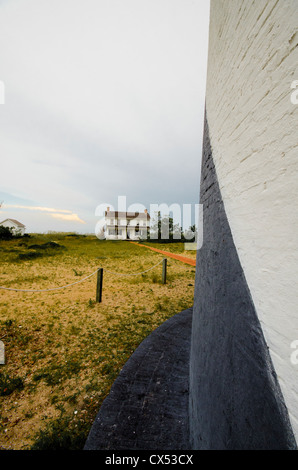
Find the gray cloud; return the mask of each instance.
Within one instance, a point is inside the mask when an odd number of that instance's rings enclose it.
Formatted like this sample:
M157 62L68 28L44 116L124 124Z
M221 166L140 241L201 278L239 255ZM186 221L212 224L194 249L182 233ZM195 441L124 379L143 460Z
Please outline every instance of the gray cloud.
M18 2L18 16L12 2L0 3L0 34L1 44L0 57L6 89L6 104L0 107L0 150L3 160L0 177L1 190L24 200L31 200L34 205L63 208L78 214L79 218L89 221L88 229L93 227L95 207L103 201L117 202L117 195L126 194L129 203L138 202L147 206L152 202L180 203L197 202L198 198L204 105L208 23L208 2L185 0L162 0L156 3L148 0L114 0L60 1L29 0ZM55 226L60 228L58 219Z

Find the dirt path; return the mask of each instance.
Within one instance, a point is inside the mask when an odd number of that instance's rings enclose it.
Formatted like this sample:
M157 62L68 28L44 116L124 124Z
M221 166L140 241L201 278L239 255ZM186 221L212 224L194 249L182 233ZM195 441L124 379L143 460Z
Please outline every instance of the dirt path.
M165 251L160 250L155 248L140 244L141 243L132 242L131 243L147 248L151 250L165 255L169 257L180 261L186 264L188 264L192 266L196 266L196 260L180 255Z

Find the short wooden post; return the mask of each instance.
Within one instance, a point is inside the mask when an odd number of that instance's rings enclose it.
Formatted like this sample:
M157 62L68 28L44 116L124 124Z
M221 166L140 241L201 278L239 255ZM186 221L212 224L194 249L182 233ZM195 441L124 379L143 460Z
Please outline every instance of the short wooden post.
M96 295L96 302L99 303L102 301L102 293L103 275L103 268L99 268L97 274L97 278Z
M163 259L162 276L162 284L166 284L166 280L167 268L167 259L165 259L167 258Z

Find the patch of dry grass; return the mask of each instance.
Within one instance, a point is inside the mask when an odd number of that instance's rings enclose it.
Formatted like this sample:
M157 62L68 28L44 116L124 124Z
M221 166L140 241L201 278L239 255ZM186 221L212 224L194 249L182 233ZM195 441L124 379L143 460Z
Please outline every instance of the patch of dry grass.
M128 277L107 273L107 270L122 273L143 271L156 264L164 256L128 242L116 242L100 241L94 236L74 236L69 234L33 235L33 237L0 242L1 286L25 289L45 289L72 283L92 273L99 267L104 267L102 304L95 303L96 275L77 285L56 291L35 293L0 290L0 338L5 343L6 363L0 366L0 449L79 449L83 447L91 426L102 402L109 392L111 386L124 364L143 339L168 318L186 308L192 306L193 299L195 268L168 258L168 281L166 285L161 284L161 265L142 275ZM40 248L35 245L44 245L50 241L57 243Z

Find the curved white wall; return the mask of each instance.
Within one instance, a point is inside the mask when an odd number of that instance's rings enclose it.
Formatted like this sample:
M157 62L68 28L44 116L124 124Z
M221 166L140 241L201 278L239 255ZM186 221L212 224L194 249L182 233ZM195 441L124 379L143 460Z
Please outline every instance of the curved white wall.
M265 337L285 400L295 435L298 436L298 365L291 363L291 343L298 338L298 190L298 106L291 102L291 83L298 78L298 0L211 0L209 52L206 103L211 145L221 192L234 241Z

